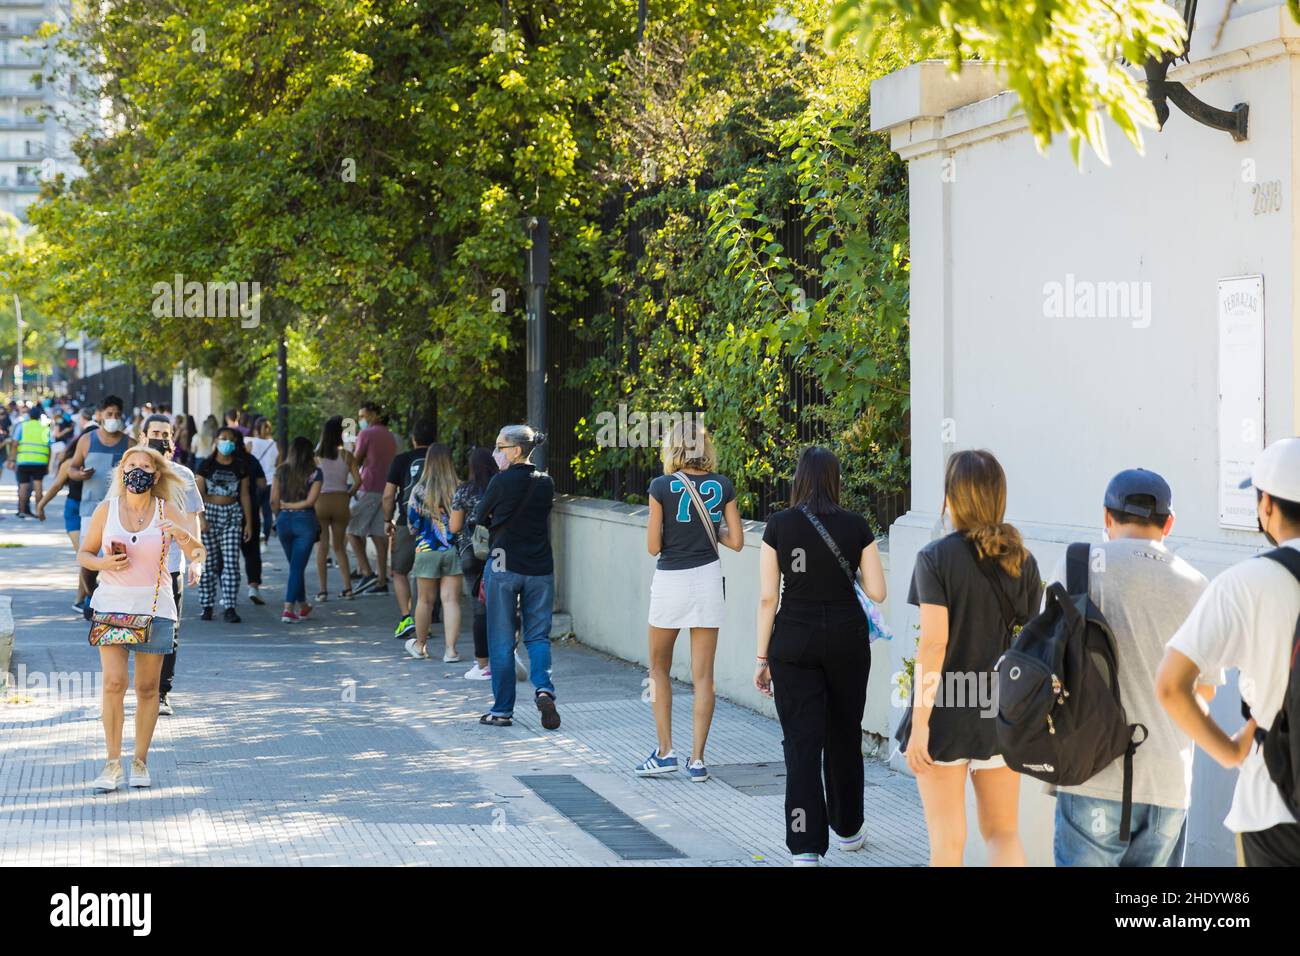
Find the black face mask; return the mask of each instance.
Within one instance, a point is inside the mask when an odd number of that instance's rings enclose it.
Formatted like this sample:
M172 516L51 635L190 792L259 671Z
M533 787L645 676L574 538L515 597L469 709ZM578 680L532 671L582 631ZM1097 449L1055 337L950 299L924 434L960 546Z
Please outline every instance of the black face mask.
M170 454L172 449L171 442L167 439L154 438L147 441L147 446L165 455Z

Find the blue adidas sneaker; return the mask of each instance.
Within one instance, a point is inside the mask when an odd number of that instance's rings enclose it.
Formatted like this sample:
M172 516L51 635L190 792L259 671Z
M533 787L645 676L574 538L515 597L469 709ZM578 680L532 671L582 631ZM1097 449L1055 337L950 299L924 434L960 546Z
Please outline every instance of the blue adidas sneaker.
M636 769L636 775L641 776L653 776L678 771L678 761L671 751L665 756L659 756L657 748Z
M709 772L702 760L698 759L687 762L687 770L690 781L700 783L707 781L709 778Z

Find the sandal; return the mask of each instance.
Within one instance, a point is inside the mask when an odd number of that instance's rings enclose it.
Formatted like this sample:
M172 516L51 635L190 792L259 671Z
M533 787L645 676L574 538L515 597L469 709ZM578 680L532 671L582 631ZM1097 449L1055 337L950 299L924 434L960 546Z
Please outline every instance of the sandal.
M346 600L352 600L354 597L353 591L350 587L340 592L339 597Z
M316 593L316 599L317 603L325 603L328 599L328 591L321 591Z
M481 716L479 720L480 724L491 726L507 727L512 726L513 722L511 717L505 717L488 713Z

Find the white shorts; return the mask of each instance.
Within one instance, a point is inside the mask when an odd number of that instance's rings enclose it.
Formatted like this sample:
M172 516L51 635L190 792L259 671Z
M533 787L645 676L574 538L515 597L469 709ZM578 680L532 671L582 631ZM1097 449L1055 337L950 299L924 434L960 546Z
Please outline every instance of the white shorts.
M935 765L942 766L956 766L969 764L969 771L973 773L980 770L993 769L1006 767L1005 759L1000 755L995 755L991 758L979 759L961 759L949 761L934 761Z
M700 567L681 570L656 570L652 581L649 614L649 626L670 629L692 628L721 628L724 614L723 580L720 560Z

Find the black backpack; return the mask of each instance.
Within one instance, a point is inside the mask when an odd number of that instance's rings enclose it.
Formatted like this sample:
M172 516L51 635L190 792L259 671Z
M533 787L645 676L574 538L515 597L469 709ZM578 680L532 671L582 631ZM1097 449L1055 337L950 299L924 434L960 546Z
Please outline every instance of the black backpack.
M1089 597L1088 576L1089 544L1076 542L1067 549L1065 588L1054 582L1047 590L1044 610L1025 625L1010 648L996 663L998 700L996 730L999 749L1009 768L1055 785L1070 786L1086 782L1118 758L1124 757L1121 841L1129 841L1131 828L1132 763L1135 750L1146 738L1146 727L1127 722L1118 682L1116 642L1107 621ZM1142 739L1133 742L1134 730L1141 727Z
M1297 652L1300 648L1300 620L1298 620L1291 650L1288 682L1280 709L1272 721L1268 732L1258 728L1254 739L1262 744L1263 757L1270 777L1279 789L1288 808L1296 819L1300 822L1300 735L1293 731L1293 727L1300 728L1300 679L1297 675ZM1288 547L1282 547L1262 555L1285 566L1300 581L1300 552ZM1243 716L1250 720L1252 715L1243 700L1242 707Z

